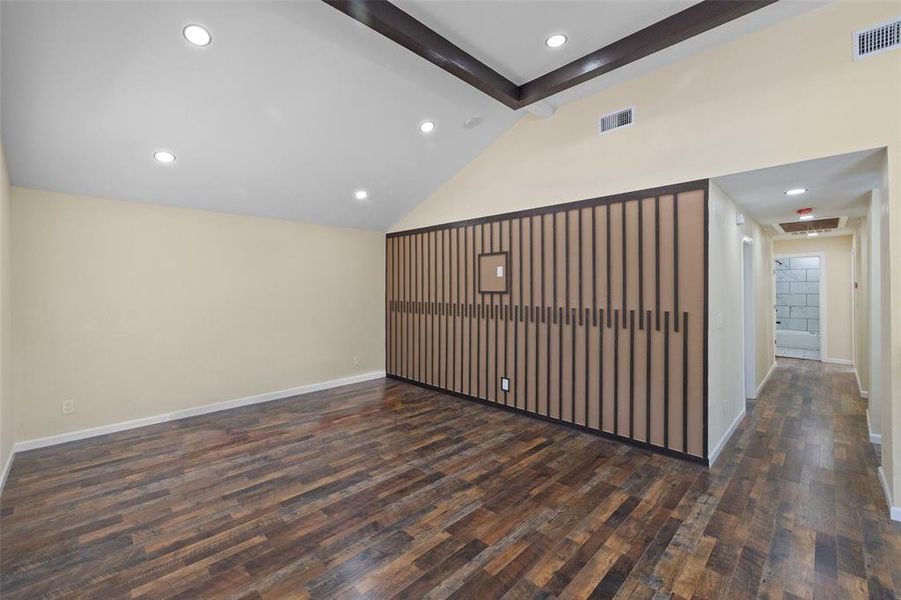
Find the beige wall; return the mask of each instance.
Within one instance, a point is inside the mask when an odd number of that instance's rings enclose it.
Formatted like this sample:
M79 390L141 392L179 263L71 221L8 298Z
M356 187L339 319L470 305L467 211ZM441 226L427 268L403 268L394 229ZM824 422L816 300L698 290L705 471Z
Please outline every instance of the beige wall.
M746 224L740 227L742 234L752 238L755 287L755 328L757 332L756 347L756 384L759 390L765 382L775 365L774 347L775 349L774 279L772 270L773 260L773 240L758 223L746 217Z
M901 152L889 150L882 167L882 182L876 198L876 209L879 214L880 294L881 313L871 312L871 331L877 326L882 332L880 339L880 359L877 369L880 374L880 398L877 412L881 431L882 451L880 455L886 486L889 490L896 520L901 520L901 210L889 210L894 197L896 205L901 196L899 177L901 170ZM871 273L877 272L871 268Z
M10 223L11 189L7 171L3 147L0 143L0 486L8 463L11 458L15 439L15 417L12 396L11 373L11 327L10 268Z
M384 369L384 234L119 201L57 194L14 187L12 195L13 249L14 388L17 411L17 441L25 441ZM75 414L61 415L62 400L75 400Z
M850 0L835 2L559 108L554 116L545 120L527 116L395 226L398 230L750 170L871 148L887 147L887 167L883 197L886 208L892 195L901 197L901 76L901 52L890 52L855 62L851 54L853 32L898 17L898 3ZM885 371L883 393L890 399L882 417L901 439L901 397L893 397L893 388L901 391L901 366L901 318L891 321L888 308L901 315L901 272L886 291L885 310L878 317L889 330L882 355L893 366ZM883 434L883 457L889 487L901 505L901 465L901 444L891 448L891 435ZM599 136L596 123L601 114L634 105L637 119L634 126ZM901 269L901 242L890 245L887 234L881 250ZM887 227L901 239L901 210L886 213ZM887 264L883 279L889 283Z
M866 218L861 218L855 226L852 247L852 290L854 333L854 354L853 361L858 378L859 392L864 396L868 395L870 366L869 359L869 288L870 284L868 271L869 265L869 255L868 223Z
M733 200L712 181L709 196L709 247L717 249L709 253L709 283L708 418L709 446L713 452L723 441L729 429L745 408L743 335L743 239L746 235L752 239L755 290L756 370L755 388L764 381L774 364L773 349L773 310L772 243L758 224L746 217L744 225L736 225L736 216L739 211Z
M826 361L843 361L852 362L853 337L852 292L852 235L830 237L820 236L816 237L774 241L774 256L823 254L825 264L821 267L821 278L825 278L825 314L826 352L821 358Z

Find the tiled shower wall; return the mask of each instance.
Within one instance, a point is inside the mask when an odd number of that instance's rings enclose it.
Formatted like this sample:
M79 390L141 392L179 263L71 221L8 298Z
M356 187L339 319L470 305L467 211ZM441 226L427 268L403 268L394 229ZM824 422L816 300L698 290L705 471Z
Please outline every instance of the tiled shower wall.
M781 258L775 260L776 280L776 308L777 330L805 331L818 334L820 330L819 315L819 280L820 270L819 257L803 257L801 258Z

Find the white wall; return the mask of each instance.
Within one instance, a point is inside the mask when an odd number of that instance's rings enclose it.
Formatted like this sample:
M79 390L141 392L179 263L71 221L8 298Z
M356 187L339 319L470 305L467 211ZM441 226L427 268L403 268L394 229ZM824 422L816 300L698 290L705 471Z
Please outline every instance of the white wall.
M872 275L870 279L870 294L869 299L870 311L868 328L869 332L868 346L872 359L870 363L869 392L868 404L871 422L871 433L881 435L881 412L883 373L881 357L883 345L882 327L879 321L882 314L882 302L883 298L881 276L884 272L882 264L882 210L879 190L874 190L870 196L870 203L867 216L869 245L869 271Z
M853 277L854 281L852 290L854 310L854 356L853 360L858 381L859 391L864 398L868 395L870 370L869 351L869 317L870 303L869 298L870 288L869 265L869 237L868 230L869 224L867 218L861 218L855 227L852 250L853 258Z
M15 418L11 378L11 328L10 265L11 245L10 212L11 192L2 143L0 143L0 486L2 486L6 474L6 470L12 458L15 438Z
M709 330L708 373L708 444L713 458L720 450L725 437L734 424L745 412L745 395L743 387L743 358L742 347L743 331L742 296L742 242L740 228L735 225L736 207L729 197L717 186L711 182L709 196L709 238L710 248L717 249L709 254L709 283L708 306Z
M12 195L13 250L14 396L17 412L17 441L25 441L383 370L384 366L384 273L385 237L382 233L51 193L14 187ZM75 414L63 415L61 408L63 399L74 400Z
M901 443L892 443L901 437L901 399L897 395L901 388L898 383L901 367L898 363L901 356L901 318L892 317L901 313L901 274L895 272L901 264L901 210L890 211L892 193L897 187L896 174L898 155L887 152L882 163L880 188L871 191L867 219L867 235L869 243L868 263L869 339L869 374L868 407L871 437L882 444L880 477L892 518L901 521Z
M882 166L882 181L876 196L879 234L880 309L879 313L871 313L871 322L881 330L879 353L872 356L871 363L879 363L879 392L878 409L869 411L880 423L882 472L887 490L887 500L892 507L893 518L901 521L901 396L901 373L901 302L901 275L898 271L901 266L901 210L890 210L893 197L901 198L898 188L898 174L901 169L899 153L888 152Z
M756 350L757 386L762 383L773 367L772 254L772 243L759 225L746 216L744 225L736 225L736 216L740 211L734 202L715 182L711 182L709 192L709 272L708 316L709 320L708 381L708 446L714 459L745 412L743 331L744 327L743 288L743 239L746 235L752 239L756 303Z

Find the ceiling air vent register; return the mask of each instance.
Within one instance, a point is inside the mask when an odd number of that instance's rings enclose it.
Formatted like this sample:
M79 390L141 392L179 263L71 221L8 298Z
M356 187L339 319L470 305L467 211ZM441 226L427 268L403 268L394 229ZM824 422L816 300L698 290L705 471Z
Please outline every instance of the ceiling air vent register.
M631 107L602 116L599 121L599 134L603 134L616 129L632 125L634 120L634 109Z
M883 24L855 33L853 55L855 61L901 47L901 17L891 22Z

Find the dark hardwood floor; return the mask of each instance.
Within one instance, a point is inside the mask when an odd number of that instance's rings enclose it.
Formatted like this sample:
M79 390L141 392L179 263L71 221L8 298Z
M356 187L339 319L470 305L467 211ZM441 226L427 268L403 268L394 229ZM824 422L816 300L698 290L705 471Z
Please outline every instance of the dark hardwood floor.
M18 454L0 503L0 590L4 599L55 597L104 598L547 598L729 598L894 597L901 592L901 527L889 519L875 471L876 457L866 438L865 403L857 397L853 375L845 368L804 361L784 361L713 470L401 383L379 381Z

